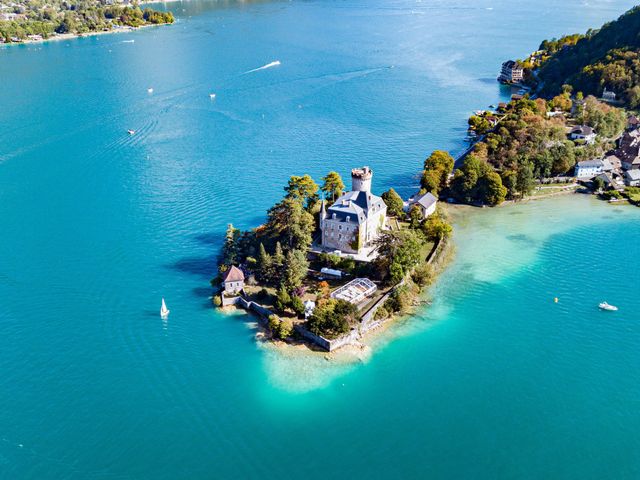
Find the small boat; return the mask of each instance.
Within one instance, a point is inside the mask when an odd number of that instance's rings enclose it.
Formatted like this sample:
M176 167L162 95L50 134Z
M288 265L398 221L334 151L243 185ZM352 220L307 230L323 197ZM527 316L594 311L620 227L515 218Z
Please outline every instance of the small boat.
M212 94L209 94L210 99L212 99L212 100L216 98L216 94L214 93L210 93Z
M135 130L130 129L128 130L127 131L129 135L133 135L135 134Z
M163 318L167 318L170 312L170 311L167 307L164 298L162 298L160 313L161 317Z
M609 304L605 301L599 304L599 308L602 310L611 311L618 311L618 307Z
M490 110L491 109L495 109L496 107L496 106L492 104L493 105L489 105Z
M154 89L152 88L148 88L147 91L149 93L153 93Z
M481 110L478 110L473 113L477 116L481 116L484 115L485 112Z

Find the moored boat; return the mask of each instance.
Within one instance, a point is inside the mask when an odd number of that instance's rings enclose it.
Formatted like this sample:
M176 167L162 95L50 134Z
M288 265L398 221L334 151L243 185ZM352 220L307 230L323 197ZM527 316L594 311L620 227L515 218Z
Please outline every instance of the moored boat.
M599 304L599 308L602 310L611 311L617 311L618 309L618 307L609 304L605 301Z

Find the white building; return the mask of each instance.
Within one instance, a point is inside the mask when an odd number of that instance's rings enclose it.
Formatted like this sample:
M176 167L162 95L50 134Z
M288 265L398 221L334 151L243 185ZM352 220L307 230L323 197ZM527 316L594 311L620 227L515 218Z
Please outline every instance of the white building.
M613 102L615 102L617 96L615 92L607 90L605 86L602 96L602 99L606 101Z
M578 162L575 167L574 172L575 177L582 178L591 178L603 172L604 162L601 160L597 159L595 160L590 160Z
M508 60L502 64L501 72L498 78L499 82L512 83L517 83L522 81L524 77L524 69L516 62L512 60Z
M380 234L381 229L385 228L387 206L381 198L371 193L371 185L373 173L369 167L352 169L352 190L342 195L327 210L323 199L320 215L321 245L326 249L339 251L350 254L358 254L366 247L371 247Z
M640 186L640 170L636 169L632 170L629 170L624 173L624 180L626 185L629 186Z
M437 205L438 200L432 193L428 192L421 195L420 194L410 197L406 205L406 211L409 212L414 205L419 207L423 218L427 219L426 218L435 212Z
M229 295L236 295L240 293L244 288L244 279L245 281L244 273L239 268L235 266L231 266L224 274L222 283L225 293Z
M584 125L574 127L571 131L570 136L571 140L584 140L587 144L591 144L595 142L596 136L596 132L591 127Z

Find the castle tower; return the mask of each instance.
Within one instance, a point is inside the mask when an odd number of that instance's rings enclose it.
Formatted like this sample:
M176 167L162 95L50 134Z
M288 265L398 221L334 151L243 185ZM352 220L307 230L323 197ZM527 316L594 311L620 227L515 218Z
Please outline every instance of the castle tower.
M359 191L370 192L373 172L368 166L364 166L366 167L352 169L351 175L352 179L352 191Z

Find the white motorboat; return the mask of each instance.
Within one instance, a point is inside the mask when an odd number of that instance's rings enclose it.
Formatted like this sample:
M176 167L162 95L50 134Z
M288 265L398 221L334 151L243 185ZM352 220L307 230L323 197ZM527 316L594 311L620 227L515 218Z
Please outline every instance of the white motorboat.
M149 93L153 93L154 89L152 88L148 88L147 91Z
M611 311L617 311L618 309L618 307L609 304L605 301L599 304L599 308L602 310Z
M170 311L167 307L164 298L162 298L160 313L161 317L163 318L167 318L170 312Z
M128 130L127 131L129 135L134 135L136 133L135 130L130 129Z
M216 94L214 93L210 93L212 94L209 94L210 99L212 99L212 100L216 98Z

